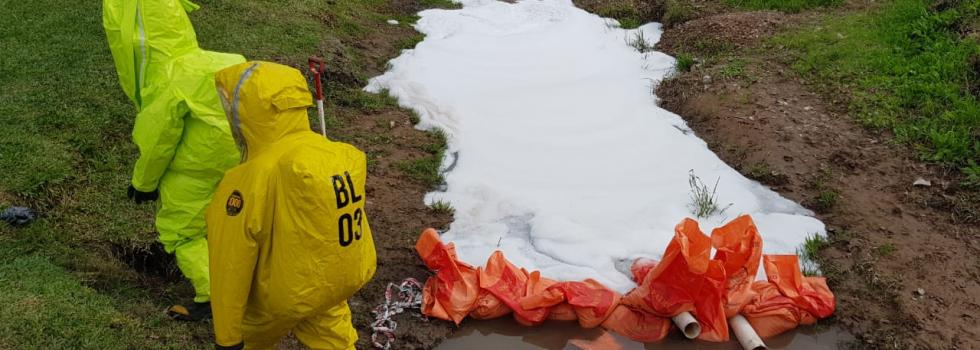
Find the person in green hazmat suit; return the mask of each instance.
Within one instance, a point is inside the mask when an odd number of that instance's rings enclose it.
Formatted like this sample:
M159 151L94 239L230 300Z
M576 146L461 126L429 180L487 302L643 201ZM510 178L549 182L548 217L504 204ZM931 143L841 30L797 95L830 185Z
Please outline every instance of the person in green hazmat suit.
M138 110L132 135L140 153L134 168L128 194L131 199L141 202L159 199L155 225L161 242L168 253L174 254L178 267L193 285L195 292L194 303L185 306L175 305L167 310L171 317L184 320L199 320L211 317L209 267L204 212L218 183L226 170L238 163L240 157L214 86L215 71L246 61L241 55L205 51L199 48L194 30L187 13L197 9L197 5L187 0L103 0L103 24L122 88Z
M371 279L376 269L376 251L364 206L366 202L365 185L367 170L365 154L349 144L331 141L311 131L308 114L312 99L305 80L298 70L271 62L248 62L219 71L216 77L219 94L225 105L235 138L243 155L243 162L226 173L206 214L210 252L215 338L217 347L224 349L270 349L290 331L310 349L353 349L357 339L347 299Z

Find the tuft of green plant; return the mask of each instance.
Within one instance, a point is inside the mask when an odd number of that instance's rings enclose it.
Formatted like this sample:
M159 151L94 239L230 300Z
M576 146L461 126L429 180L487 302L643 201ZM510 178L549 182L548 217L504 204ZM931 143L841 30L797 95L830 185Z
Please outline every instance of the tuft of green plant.
M664 5L661 21L665 26L670 27L683 23L694 18L696 14L694 6L687 1L667 0Z
M929 1L893 1L847 16L830 16L818 25L775 37L774 43L788 48L792 55L792 68L829 94L844 92L850 113L870 129L891 130L897 141L912 145L923 159L962 169L971 160L980 159L980 101L975 91L980 77L976 60L980 55L980 41L961 35L960 29L980 21L980 8L975 1L948 2L948 6L933 7Z
M441 200L436 200L428 206L430 210L436 213L443 214L453 215L455 212L455 210L449 202Z
M745 68L746 62L739 58L733 59L719 71L719 76L726 78L742 78L746 77Z
M626 36L627 44L631 46L639 52L643 53L651 51L654 49L654 45L648 42L643 31L637 30L639 31L634 32L632 36Z
M420 117L418 113L413 110L411 112L410 110L409 121L410 121L412 125L417 125L420 121Z
M967 166L961 169L961 170L966 177L964 181L962 181L962 185L968 188L980 188L980 166L973 160L969 160Z
M596 15L603 17L616 19L620 24L620 27L624 29L633 29L642 25L643 20L641 14L635 7L627 3L610 3L595 10Z
M382 91L379 93L370 93L357 88L346 88L344 93L340 94L334 101L337 105L354 108L366 113L375 113L388 108L397 106L397 100L393 97L389 95L387 91Z
M805 276L818 276L822 274L818 263L819 259L819 252L830 243L829 242L826 237L815 233L812 233L806 237L804 243L796 249L797 254L799 258L801 270Z
M693 169L689 171L690 201L689 207L694 215L698 218L706 218L717 214L721 214L731 206L731 203L723 208L718 207L717 187L720 180L720 176L716 181L713 187L709 188L694 172Z
M676 62L675 67L678 72L686 72L691 70L695 63L695 61L693 57L687 54L683 53L679 53L676 57Z
M425 35L420 33L416 33L404 39L397 44L396 47L401 50L409 49L413 49L417 44L424 40Z
M757 10L777 10L785 12L794 13L798 12L802 10L816 7L829 6L835 6L840 4L843 0L726 0L725 2L729 5L741 8Z
M823 213L829 212L836 205L838 200L840 196L839 192L833 189L827 188L820 191L814 201L814 206L817 211Z
M890 243L885 243L875 248L875 254L880 257L885 257L889 256L897 250L896 246L894 244Z
M452 0L419 0L420 5L424 8L429 8L452 9L458 9L462 8L462 5Z
M447 138L444 132L438 129L428 131L431 141L422 148L429 154L418 159L401 161L397 165L402 172L409 177L424 184L429 187L435 187L444 182L443 175L441 169L441 164L445 154L445 150L447 146Z

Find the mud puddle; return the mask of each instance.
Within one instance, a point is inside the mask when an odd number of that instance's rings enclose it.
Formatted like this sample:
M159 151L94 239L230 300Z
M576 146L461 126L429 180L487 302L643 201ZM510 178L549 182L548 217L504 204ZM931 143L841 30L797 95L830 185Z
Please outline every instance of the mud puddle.
M491 350L505 349L510 350L538 349L652 349L717 350L741 350L740 346L734 341L726 343L711 343L686 340L679 333L673 332L664 340L656 343L645 344L632 341L617 334L605 331L600 328L590 329L583 329L573 322L549 322L537 327L532 328L521 326L512 320L504 318L486 321L470 321L434 349L441 350L453 350L457 349L474 350L486 349ZM766 339L769 349L820 350L838 349L840 345L854 340L852 336L836 326L809 326Z

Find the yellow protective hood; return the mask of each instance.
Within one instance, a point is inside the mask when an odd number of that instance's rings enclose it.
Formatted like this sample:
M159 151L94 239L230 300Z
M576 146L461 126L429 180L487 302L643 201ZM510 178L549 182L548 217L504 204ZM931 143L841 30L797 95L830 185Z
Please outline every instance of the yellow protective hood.
M231 127L241 150L243 161L264 151L272 144L291 134L311 131L306 108L312 107L312 98L305 79L297 69L271 62L253 61L229 67L216 73L216 85L225 107Z

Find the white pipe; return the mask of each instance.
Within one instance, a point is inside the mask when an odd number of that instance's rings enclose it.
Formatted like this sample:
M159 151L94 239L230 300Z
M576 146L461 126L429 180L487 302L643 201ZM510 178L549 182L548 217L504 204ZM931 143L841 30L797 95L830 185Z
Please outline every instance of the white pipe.
M694 339L698 337L701 333L701 329L700 325L694 317L688 312L683 312L673 317L672 316L672 321L680 328L685 336L689 339Z
M325 118L324 113L324 109L323 100L317 100L317 105L318 113L321 129L321 134L325 137L327 137L326 132Z
M743 349L748 350L767 350L768 348L754 330L749 322L741 315L737 315L728 319L729 325Z

